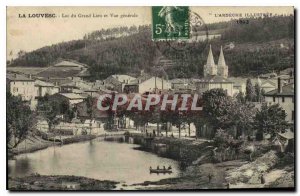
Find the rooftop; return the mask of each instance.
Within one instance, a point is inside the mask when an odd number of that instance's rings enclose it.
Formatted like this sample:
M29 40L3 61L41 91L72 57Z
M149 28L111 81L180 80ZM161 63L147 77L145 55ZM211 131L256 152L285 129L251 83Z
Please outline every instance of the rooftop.
M263 95L268 96L293 96L295 95L294 90L294 83L289 83L291 84L288 84L284 86L282 86L282 91L280 92L278 92L278 89L273 90L268 92Z
M127 75L112 75L111 77L115 78L116 79L120 82L127 81L127 80L131 81L137 78Z
M65 60L64 60L60 61L61 62L55 64L54 67L81 67L79 68L83 67L87 67L87 65L77 62L73 61Z
M61 95L68 98L69 99L83 99L86 98L78 94L72 93L58 93Z
M145 75L140 76L134 80L130 81L129 84L130 85L137 85L135 84L143 83L145 81L150 79L151 78L153 77L147 74L143 74Z
M71 81L71 82L60 85L63 87L71 87L80 89L87 92L98 92L98 91L94 85L93 83L89 83L84 81Z
M89 73L88 69L85 69L83 70L76 76L81 77L87 77L91 76L90 71Z
M197 82L200 83L234 83L234 82L224 77L215 75L216 76L207 76L198 80Z
M53 83L47 82L40 80L36 80L35 82L35 86L48 87L54 87L55 85Z
M77 67L63 67L57 66L59 67L52 66L42 71L37 74L38 77L51 78L61 78L74 77L82 71L81 68Z
M31 81L33 82L34 80L30 78L25 76L26 75L16 74L7 74L6 77L8 80L13 81Z
M46 78L48 79L41 77L42 80L44 80L48 82L54 83L58 83L60 85L66 84L72 82L72 80L68 78L48 78L50 79Z

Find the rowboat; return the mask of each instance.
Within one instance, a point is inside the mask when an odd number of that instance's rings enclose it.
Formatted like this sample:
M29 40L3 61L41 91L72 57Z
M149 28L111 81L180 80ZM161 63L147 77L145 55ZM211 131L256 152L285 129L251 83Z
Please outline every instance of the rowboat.
M150 173L158 173L156 174L163 173L170 173L168 174L172 173L172 170L170 169L151 169L150 167Z

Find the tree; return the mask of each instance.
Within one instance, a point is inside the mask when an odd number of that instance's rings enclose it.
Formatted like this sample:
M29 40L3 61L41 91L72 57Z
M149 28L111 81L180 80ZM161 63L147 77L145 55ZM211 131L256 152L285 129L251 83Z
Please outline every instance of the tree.
M66 100L62 100L64 101L60 102L60 107L59 105L60 110L60 114L63 114L64 118L66 121L70 121L74 118L75 114L74 108L71 108L68 101Z
M246 82L246 94L245 98L247 102L248 101L250 102L254 100L255 96L255 94L253 86L251 80L248 78Z
M171 119L172 124L176 125L176 126L178 129L179 139L181 136L181 127L184 122L183 116L183 112L178 110L178 109L175 110L171 112L173 113L169 113L172 115L172 121Z
M214 155L217 160L222 162L222 161L226 160L226 150L232 141L233 141L232 136L229 135L228 132L222 129L218 129L216 132L215 136L213 140L214 142L214 146L217 148L214 151ZM217 153L220 154L220 157L217 156Z
M288 129L288 122L284 119L286 118L286 114L284 110L278 105L280 104L269 105L268 107L267 103L264 103L261 108L261 110L257 112L254 118L253 127L257 131L256 138L258 140L262 140L263 138L263 134L265 133L271 135L271 139L275 137L277 133L284 132L287 127Z
M69 104L67 100L63 100L60 104L60 111L62 114L66 114L70 108Z
M57 115L61 114L61 102L60 102L57 100L49 99L49 96L45 94L44 98L40 99L38 103L37 110L40 115L45 116L43 117L47 120L49 128L49 131L51 131L53 126L59 122Z
M245 97L243 92L239 92L236 97L237 101L241 103L245 103L246 101Z
M112 93L112 98L106 97L103 99L101 103L102 107L109 107L109 109L107 111L108 117L107 121L106 126L107 129L111 130L113 127L115 113L116 112L112 110L113 101L115 94L116 93Z
M92 119L93 115L93 106L94 108L93 102L93 98L90 96L89 95L86 99L87 113L90 119Z
M265 100L264 93L265 95L265 90L263 89L261 89L261 102L264 102Z
M89 95L86 99L87 113L89 117L90 123L90 135L92 131L92 126L93 110L94 105L93 102L93 98L90 96Z
M35 124L34 119L34 115L32 111L30 109L28 105L24 104L24 103L21 98L22 97L18 97L12 96L10 92L6 92L6 121L7 141L7 145L9 149L15 148L16 146L24 140Z
M252 125L254 116L256 111L253 103L243 103L239 101L234 101L231 108L230 115L231 116L230 120L235 127L236 129L236 134L235 136L237 140L239 136L242 135L245 130L245 129L250 130Z
M263 90L257 82L254 87L255 93L255 101L258 102L262 102L263 100L263 95L264 91Z
M214 128L215 129L220 128L224 129L230 127L232 124L231 120L230 122L231 116L231 109L233 102L231 98L229 97L223 89L212 89L203 93L203 111L210 123Z

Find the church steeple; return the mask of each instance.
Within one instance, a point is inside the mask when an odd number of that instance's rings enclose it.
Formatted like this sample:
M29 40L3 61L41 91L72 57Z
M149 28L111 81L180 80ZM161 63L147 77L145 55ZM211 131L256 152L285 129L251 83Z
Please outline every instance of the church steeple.
M221 46L219 58L218 63L218 69L217 67L218 71L217 70L218 74L218 75L226 78L228 77L228 66L226 64L223 52L222 46Z
M211 46L210 44L210 48L208 56L206 65L209 66L215 66L215 64L212 52Z
M210 47L209 52L206 65L204 65L204 77L212 75L217 75L217 68L215 64L212 51L211 46L210 44Z
M224 57L222 46L221 47L220 54L218 62L218 66L226 66L226 63Z

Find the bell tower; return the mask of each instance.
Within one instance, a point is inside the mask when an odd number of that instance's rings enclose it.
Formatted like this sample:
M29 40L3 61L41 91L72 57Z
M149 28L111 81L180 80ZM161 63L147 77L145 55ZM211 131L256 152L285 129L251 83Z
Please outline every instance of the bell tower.
M221 77L227 78L228 76L228 66L226 64L223 52L222 45L221 47L220 54L217 67L218 76L223 76Z
M210 46L209 52L206 65L204 65L204 69L203 71L204 77L208 76L217 75L217 66L215 64L212 52L211 45Z

